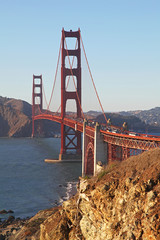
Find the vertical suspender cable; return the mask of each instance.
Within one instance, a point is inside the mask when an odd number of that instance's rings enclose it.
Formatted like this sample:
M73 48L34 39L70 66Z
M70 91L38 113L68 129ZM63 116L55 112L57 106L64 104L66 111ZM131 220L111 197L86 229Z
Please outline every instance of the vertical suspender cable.
M47 107L48 105L45 92L43 82L42 85L42 89L45 101L46 105Z

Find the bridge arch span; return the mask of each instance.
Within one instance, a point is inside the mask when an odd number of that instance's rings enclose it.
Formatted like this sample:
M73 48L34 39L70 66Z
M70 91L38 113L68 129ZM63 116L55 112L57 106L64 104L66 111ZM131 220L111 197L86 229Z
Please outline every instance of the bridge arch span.
M36 116L35 115L34 120L49 120L54 122L61 123L61 118L57 116L46 114L41 114Z
M92 141L90 141L87 146L85 160L86 158L85 165L85 174L88 175L93 175L94 171L94 145Z

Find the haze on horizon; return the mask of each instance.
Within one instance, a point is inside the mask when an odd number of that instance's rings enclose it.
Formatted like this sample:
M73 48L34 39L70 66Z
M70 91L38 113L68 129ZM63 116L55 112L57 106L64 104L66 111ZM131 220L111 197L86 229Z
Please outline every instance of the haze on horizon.
M148 0L135 1L119 0L82 1L77 3L73 0L67 1L36 0L32 1L9 0L7 1L0 1L0 27L1 31L0 36L0 77L1 87L0 96L13 98L22 99L31 103L32 87L32 80L33 74L42 74L47 100L49 101L55 73L62 28L68 31L71 29L75 31L80 28L87 56L92 73L104 110L108 112L112 112L132 110L144 110L160 106L160 96L159 92L160 86L160 33L159 29L160 23L160 4L159 0L152 1ZM87 72L86 64L82 63L82 104L84 111L93 110L100 110L95 96L91 87L91 81ZM60 101L60 69L56 87L56 92L53 105L58 108Z

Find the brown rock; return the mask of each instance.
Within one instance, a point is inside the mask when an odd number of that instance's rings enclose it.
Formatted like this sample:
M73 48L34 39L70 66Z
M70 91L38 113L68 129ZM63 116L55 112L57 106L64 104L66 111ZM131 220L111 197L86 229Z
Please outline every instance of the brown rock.
M112 168L108 166L103 175L84 180L80 181L79 192L71 199L63 203L62 207L60 207L50 210L42 211L28 221L22 229L16 233L13 239L22 240L27 237L27 240L67 240L76 240L83 239L90 240L94 239L101 240L130 240L143 240L160 240L160 154L160 149L156 149L144 153L136 157L132 157L125 161L120 163L116 163Z

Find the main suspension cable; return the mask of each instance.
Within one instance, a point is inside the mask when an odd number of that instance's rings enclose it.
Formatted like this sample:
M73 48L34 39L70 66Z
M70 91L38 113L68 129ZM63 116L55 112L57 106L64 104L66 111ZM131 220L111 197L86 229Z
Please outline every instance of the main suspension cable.
M61 50L62 42L62 36L61 39L59 51L57 64L56 69L55 75L54 82L52 90L50 99L49 103L47 107L47 110L49 110L49 109L53 95L54 90L57 77L59 63Z
M95 89L96 95L97 97L102 111L106 122L107 124L107 119L102 105L97 91L96 88L92 75L89 65L85 50L81 35L80 30L79 31L80 37L82 45L83 50L85 57L87 65L89 71L93 86L94 86L94 91Z
M42 84L42 89L45 102L45 103L47 107L48 105L45 92L43 82Z

